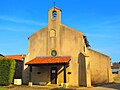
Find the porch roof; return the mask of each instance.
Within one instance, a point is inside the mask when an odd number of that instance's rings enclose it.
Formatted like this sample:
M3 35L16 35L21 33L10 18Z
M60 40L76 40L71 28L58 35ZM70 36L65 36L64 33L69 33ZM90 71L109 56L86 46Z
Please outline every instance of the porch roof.
M27 62L26 65L36 65L49 64L61 64L68 63L70 61L71 57L69 56L58 56L56 57L37 57Z

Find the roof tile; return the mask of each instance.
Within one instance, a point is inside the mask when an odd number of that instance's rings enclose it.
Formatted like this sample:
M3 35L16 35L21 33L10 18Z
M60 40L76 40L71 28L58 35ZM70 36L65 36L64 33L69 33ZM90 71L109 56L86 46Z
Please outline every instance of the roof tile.
M18 55L9 55L4 57L9 58L17 60L23 60L24 59L26 55L25 54L22 54Z
M43 64L50 64L63 63L68 63L70 61L71 57L69 56L60 56L62 57L58 56L60 57L37 57L33 59L32 60L27 62L26 65L30 65Z

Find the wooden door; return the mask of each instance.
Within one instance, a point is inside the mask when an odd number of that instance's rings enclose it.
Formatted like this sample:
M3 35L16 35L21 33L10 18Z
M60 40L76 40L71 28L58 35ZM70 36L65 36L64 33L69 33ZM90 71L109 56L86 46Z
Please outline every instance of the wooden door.
M51 84L57 84L57 67L51 67Z

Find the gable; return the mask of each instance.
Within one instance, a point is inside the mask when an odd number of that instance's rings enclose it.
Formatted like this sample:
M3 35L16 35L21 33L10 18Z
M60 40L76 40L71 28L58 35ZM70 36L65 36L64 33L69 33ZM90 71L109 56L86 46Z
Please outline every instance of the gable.
M45 27L37 31L30 36L29 35L28 39L38 35L44 33L48 30L48 26Z

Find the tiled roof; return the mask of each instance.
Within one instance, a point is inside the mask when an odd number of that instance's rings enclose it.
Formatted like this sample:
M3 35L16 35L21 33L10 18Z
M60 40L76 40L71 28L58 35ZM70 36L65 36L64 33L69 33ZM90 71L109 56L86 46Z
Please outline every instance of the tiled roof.
M51 64L64 63L68 63L70 61L71 57L69 56L60 56L56 57L37 57L26 63L26 65L31 65L44 64Z
M17 60L23 60L24 59L26 55L25 54L22 54L18 55L9 55L4 57L9 58Z

